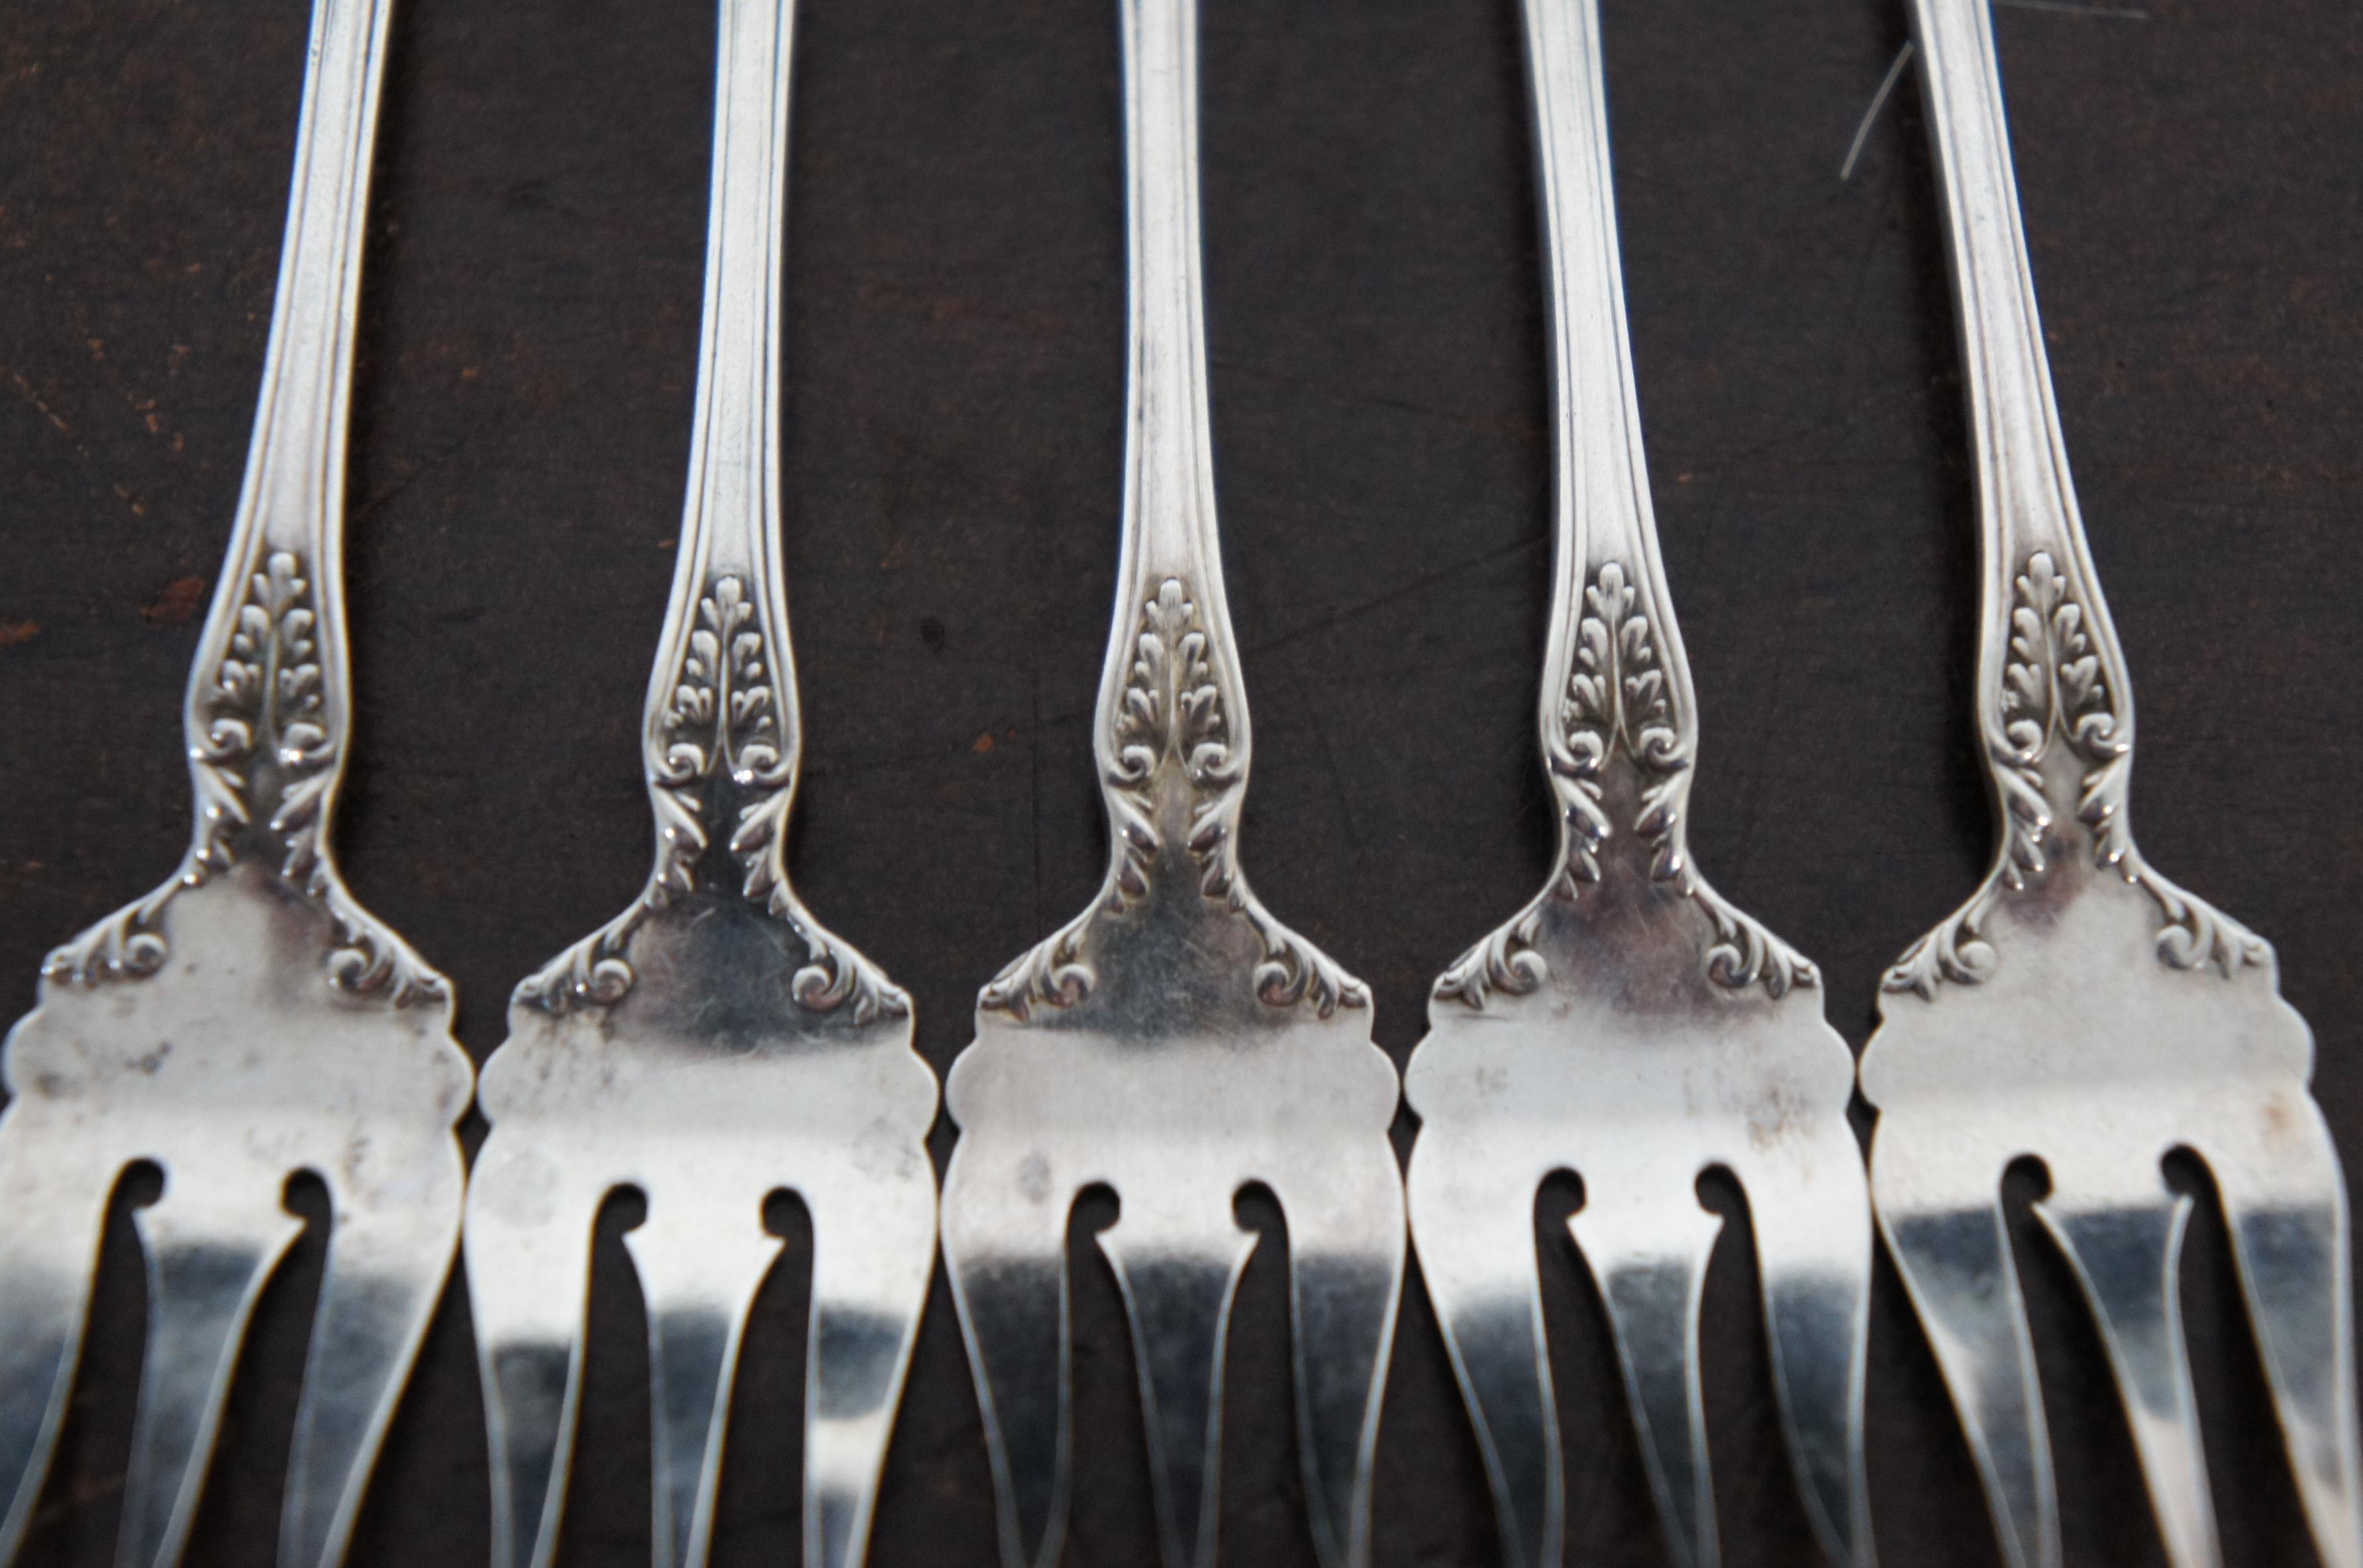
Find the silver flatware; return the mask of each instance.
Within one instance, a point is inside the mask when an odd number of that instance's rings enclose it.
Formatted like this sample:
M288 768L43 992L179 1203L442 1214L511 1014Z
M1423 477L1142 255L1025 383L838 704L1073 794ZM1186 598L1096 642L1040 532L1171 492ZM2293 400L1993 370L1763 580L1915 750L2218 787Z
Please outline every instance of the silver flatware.
M105 1214L119 1175L135 1161L161 1168L162 1196L134 1214L147 1264L148 1334L116 1548L121 1568L160 1568L177 1560L190 1530L244 1328L272 1271L303 1227L282 1203L290 1176L309 1171L327 1186L333 1219L286 1475L279 1558L283 1568L312 1568L341 1560L375 1456L447 1276L459 1233L463 1173L453 1126L469 1101L470 1065L449 1036L452 1003L446 980L356 901L337 873L329 837L351 724L341 557L349 393L369 173L390 9L385 0L316 0L277 290L252 442L230 543L187 688L183 721L197 808L192 845L172 878L50 955L36 1007L8 1035L0 1158L0 1562L22 1543L66 1409Z
M1233 1292L1258 1239L1234 1219L1240 1189L1263 1183L1287 1218L1300 1455L1318 1559L1335 1568L1367 1561L1371 1457L1405 1250L1400 1175L1386 1135L1399 1093L1394 1070L1370 1040L1368 989L1262 907L1240 870L1237 835L1251 753L1248 714L1223 590L1213 488L1200 282L1195 0L1120 0L1126 89L1130 274L1129 413L1117 601L1093 736L1112 840L1109 871L1092 905L982 989L974 1042L949 1075L946 1103L962 1131L945 1183L942 1240L983 1412L998 1498L1002 1559L1015 1568L1058 1561L1071 1482L1066 1240L1076 1195L1097 1183L1115 1188L1122 1218L1097 1239L1124 1294L1146 1419L1161 1552L1168 1568L1202 1568L1215 1561L1225 1340Z
M493 1124L470 1185L465 1248L494 1463L494 1562L539 1568L555 1557L581 1386L594 1225L603 1201L627 1186L646 1198L646 1220L625 1236L648 1315L652 1386L655 1561L665 1568L694 1568L708 1553L734 1374L749 1311L782 1244L762 1219L769 1196L793 1190L809 1214L814 1251L804 1423L804 1560L809 1568L844 1568L863 1559L882 1461L934 1264L936 1189L924 1140L936 1110L936 1080L914 1051L909 997L804 908L788 883L786 844L801 743L780 544L780 322L793 0L721 0L704 310L690 471L670 606L643 712L642 756L658 841L648 885L628 909L516 988L506 1042L485 1065L480 1103Z
M1847 1121L1853 1059L1824 1018L1815 967L1707 885L1687 850L1688 799L1698 751L1696 702L1656 539L1624 306L1596 9L1592 0L1526 0L1525 15L1542 202L1555 392L1557 580L1539 710L1542 756L1560 814L1559 858L1542 892L1436 981L1428 1032L1405 1072L1406 1096L1423 1123L1409 1166L1409 1216L1426 1285L1481 1441L1509 1563L1556 1568L1563 1551L1563 1459L1544 1329L1534 1228L1537 1189L1557 1170L1580 1175L1585 1199L1569 1226L1605 1303L1648 1474L1673 1560L1688 1568L1719 1562L1699 1357L1701 1289L1722 1221L1696 1196L1701 1175L1720 1167L1746 1188L1782 1426L1814 1535L1832 1562L1863 1566L1872 1560L1861 1441L1871 1233L1860 1152Z
M2167 1186L2160 1162L2177 1149L2195 1152L2213 1177L2303 1508L2324 1563L2363 1565L2347 1214L2339 1161L2308 1088L2313 1043L2304 1021L2278 996L2275 956L2265 941L2151 868L2133 844L2126 804L2135 734L2131 688L2079 517L2037 315L1985 0L1915 0L1914 11L1954 259L1980 505L1983 569L1977 704L1980 748L1996 795L2000 845L1980 889L1890 971L1860 1084L1878 1111L1871 1184L1881 1229L1952 1393L2011 1568L2052 1568L2061 1561L2058 1507L2036 1365L2000 1194L2004 1168L2024 1155L2041 1160L2050 1188L2035 1210L2068 1260L2099 1324L2169 1560L2180 1568L2221 1563L2180 1318L2178 1254L2193 1200Z

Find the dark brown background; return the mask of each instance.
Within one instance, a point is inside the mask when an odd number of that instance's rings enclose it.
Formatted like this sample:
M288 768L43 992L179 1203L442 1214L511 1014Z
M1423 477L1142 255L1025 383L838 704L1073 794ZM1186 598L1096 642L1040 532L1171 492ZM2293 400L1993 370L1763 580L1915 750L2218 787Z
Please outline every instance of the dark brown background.
M916 994L920 1047L940 1070L966 1041L976 985L1090 897L1104 862L1086 740L1116 537L1124 300L1115 22L1108 0L804 0L798 24L788 312L788 568L810 735L795 870L809 901ZM510 984L631 896L647 863L634 721L670 570L700 302L713 17L694 0L405 0L394 20L361 339L349 556L361 719L339 845L361 897L457 979L470 1051L496 1045ZM1232 594L1259 729L1246 859L1269 903L1375 985L1378 1039L1400 1057L1420 1034L1427 978L1532 890L1549 821L1528 730L1547 596L1542 345L1517 20L1509 0L1204 0L1204 202L1214 404ZM1705 742L1694 842L1721 887L1825 965L1832 1021L1859 1043L1881 966L1972 887L1990 833L1967 730L1974 559L1956 353L1916 90L1906 83L1845 184L1837 166L1906 26L1897 0L1610 0L1606 28L1629 301L1666 555L1695 660ZM2354 1022L2352 770L2363 683L2347 542L2363 509L2349 410L2363 405L2363 17L2348 0L2143 0L2144 17L2022 5L1997 15L2034 251L2071 450L2142 701L2141 840L2158 863L2278 941L2289 995L2320 1031L2319 1093L2352 1158L2363 1148L2363 1033ZM176 701L235 496L270 302L307 17L300 0L55 0L0 16L0 1013L27 1009L43 950L164 875L186 832ZM484 1562L486 1463L463 1292L455 1283L379 1471L352 1556L361 1565ZM1870 1387L1874 1507L1889 1565L1993 1563L1980 1498L1929 1357L1882 1264ZM1490 1564L1497 1551L1473 1443L1414 1276L1379 1455L1378 1562ZM938 1283L886 1475L873 1563L990 1564L989 1473L952 1312ZM2187 1296L2224 1531L2236 1563L2309 1562L2212 1215L2194 1228ZM2130 1448L2060 1265L2029 1250L2073 1563L2158 1562ZM1810 1561L1769 1404L1742 1229L1729 1227L1711 1292L1710 1397L1729 1562ZM25 1562L110 1562L140 1330L137 1255L117 1206L83 1383ZM1598 1315L1560 1235L1550 1248L1570 1463L1570 1562L1664 1562ZM319 1247L316 1226L265 1299L188 1561L266 1562ZM566 1563L647 1562L646 1398L638 1309L610 1213ZM1228 1563L1309 1563L1289 1438L1280 1252L1250 1269L1234 1362L1224 1528ZM761 1300L734 1422L716 1563L793 1562L801 1287L787 1267ZM1153 1551L1126 1342L1104 1268L1079 1270L1081 1476L1069 1563L1146 1563Z

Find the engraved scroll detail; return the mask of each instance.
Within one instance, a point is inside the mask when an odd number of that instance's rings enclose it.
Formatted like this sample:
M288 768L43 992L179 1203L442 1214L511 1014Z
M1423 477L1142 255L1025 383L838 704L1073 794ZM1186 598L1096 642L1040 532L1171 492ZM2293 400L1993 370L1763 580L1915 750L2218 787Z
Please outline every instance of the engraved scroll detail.
M1108 734L1103 783L1112 823L1112 863L1101 894L1085 911L1005 968L980 992L979 1007L1027 1020L1036 1007L1071 1008L1089 997L1099 979L1088 955L1090 932L1100 922L1122 917L1148 899L1173 848L1182 848L1194 867L1201 897L1256 932L1264 954L1251 977L1258 999L1277 1010L1308 1003L1325 1019L1338 1008L1368 1006L1368 990L1320 951L1271 916L1251 894L1238 865L1235 835L1247 769L1235 752L1216 649L1184 580L1167 576L1141 605L1126 675ZM1183 815L1179 845L1170 843L1163 817L1177 796Z
M1814 966L1714 890L1692 868L1686 853L1686 808L1693 765L1673 705L1679 696L1663 664L1657 628L1622 562L1602 563L1584 588L1568 680L1543 737L1550 779L1562 816L1563 853L1548 884L1520 913L1470 949L1439 977L1432 994L1481 1010L1491 994L1528 995L1548 980L1548 962L1538 946L1550 905L1574 903L1602 878L1600 854L1620 829L1610 816L1606 777L1620 763L1636 775L1639 799L1628 831L1648 850L1649 877L1699 905L1716 933L1703 957L1708 977L1732 990L1761 985L1772 999L1819 982Z
M1970 900L1912 947L1886 974L1882 988L1934 998L1940 983L1980 984L1995 973L1999 955L1983 935L1985 922L2005 899L2032 889L2052 871L2058 817L2046 764L2064 761L2076 771L2073 817L2087 830L2094 866L2113 869L2150 895L2164 918L2156 940L2160 961L2181 970L2214 965L2226 978L2272 957L2266 940L2150 868L2133 844L2125 806L2132 757L2130 726L2107 678L2088 614L2049 551L2036 550L2014 578L2009 641L1994 723L1984 740L2003 816L2004 836L1996 867Z
M274 856L278 879L324 907L336 934L324 968L338 988L358 995L382 996L395 1006L446 998L446 983L405 942L357 904L337 878L322 838L343 739L329 706L318 646L318 602L301 557L283 550L272 552L249 578L220 660L193 702L190 761L198 810L195 836L174 878L51 952L43 975L84 985L154 976L170 957L161 916L177 892L202 885L247 856Z
M624 912L556 958L517 987L516 999L561 1016L582 1005L612 1006L628 996L636 978L627 953L632 937L648 919L696 890L698 867L713 846L707 795L726 780L738 801L726 847L739 869L739 892L789 928L804 947L807 961L793 976L790 993L800 1005L823 1014L848 1007L856 1024L909 1012L909 997L875 966L820 923L793 893L785 868L787 825L793 797L794 756L783 735L786 723L764 618L744 579L727 574L716 579L700 598L662 708L647 741L645 762L658 832L656 858L644 890Z

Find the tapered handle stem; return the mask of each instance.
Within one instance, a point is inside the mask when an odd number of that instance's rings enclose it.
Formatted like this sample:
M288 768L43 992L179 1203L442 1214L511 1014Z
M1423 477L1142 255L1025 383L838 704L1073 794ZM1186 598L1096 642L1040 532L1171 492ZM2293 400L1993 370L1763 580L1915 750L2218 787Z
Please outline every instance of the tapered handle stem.
M1951 248L1985 561L1980 701L1989 733L2002 730L2015 612L2040 599L2080 606L2080 629L2089 636L2116 725L2113 739L2120 751L2131 748L2133 703L2122 655L2087 547L2054 395L2021 216L1988 0L1914 0L1914 14Z
M1587 723L1610 754L1622 746L1661 772L1688 764L1695 745L1695 706L1690 671L1661 562L1648 484L1624 293L1596 0L1526 0L1526 40L1534 112L1552 373L1557 579L1539 717L1545 753L1571 808L1585 815L1568 781L1584 764L1567 748L1582 745ZM1570 710L1571 682L1596 684L1580 713ZM1681 822L1672 815L1670 871L1681 865Z
M1225 699L1233 763L1243 771L1248 755L1248 722L1224 589L1213 478L1201 268L1198 159L1197 8L1194 0L1119 0L1126 87L1129 280L1128 392L1122 558L1110 652L1101 690L1100 748L1110 752L1113 722L1128 681L1144 607L1154 603L1163 584L1177 579L1196 607L1208 642L1208 662Z
M720 0L704 301L689 469L668 618L651 678L643 730L652 785L681 782L680 763L666 760L682 738L684 672L725 704L759 691L769 733L755 740L725 724L706 763L724 762L771 785L793 778L801 739L780 546L782 307L793 0ZM746 636L762 639L750 657L761 662L746 663L733 648ZM710 657L697 650L704 635L719 642ZM758 759L741 768L742 752Z
M234 529L187 690L184 722L198 776L200 850L229 830L212 763L287 750L280 761L313 781L306 825L316 844L307 863L326 864L327 819L344 756L349 711L341 552L349 394L370 176L391 0L317 0L314 9L288 212L257 413ZM248 690L240 670L261 670L270 690ZM258 609L271 624L258 633Z

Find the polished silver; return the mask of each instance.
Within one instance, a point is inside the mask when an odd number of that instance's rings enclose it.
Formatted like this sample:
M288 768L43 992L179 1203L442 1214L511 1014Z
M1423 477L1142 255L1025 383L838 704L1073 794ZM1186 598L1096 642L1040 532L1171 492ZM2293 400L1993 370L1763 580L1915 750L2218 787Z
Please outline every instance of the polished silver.
M22 1543L66 1409L105 1214L121 1172L137 1161L161 1168L162 1196L134 1215L147 1262L148 1333L116 1549L119 1568L160 1568L177 1560L191 1529L244 1327L271 1273L303 1227L282 1202L290 1176L306 1171L326 1184L333 1218L285 1483L279 1562L312 1568L341 1560L372 1463L449 1269L460 1222L463 1165L453 1128L469 1101L470 1066L449 1036L452 1003L446 980L351 898L331 858L331 821L351 725L341 554L349 394L369 172L389 13L387 0L316 0L290 204L254 433L230 543L186 690L183 723L196 806L193 841L173 878L50 955L36 1007L7 1037L0 1167L0 1562Z
M1782 1425L1813 1529L1832 1562L1860 1568L1871 1562L1861 1414L1872 1228L1860 1154L1847 1120L1853 1059L1824 1018L1816 968L1711 889L1692 862L1685 837L1697 743L1696 702L1655 535L1624 304L1595 0L1526 0L1525 14L1543 221L1554 386L1556 587L1540 700L1540 750L1560 817L1557 862L1542 892L1439 977L1404 1084L1422 1127L1410 1161L1408 1213L1424 1277L1481 1441L1509 1564L1557 1568L1563 1551L1563 1464L1539 1288L1534 1212L1540 1186L1556 1171L1577 1173L1585 1196L1569 1228L1603 1299L1669 1549L1681 1568L1711 1568L1719 1559L1699 1362L1701 1290L1722 1221L1699 1201L1700 1176L1720 1168L1746 1189Z
M1235 1220L1237 1195L1258 1182L1276 1196L1287 1222L1300 1451L1313 1542L1326 1568L1368 1561L1370 1464L1406 1248L1400 1174L1386 1134L1399 1099L1394 1070L1371 1041L1368 989L1263 909L1237 864L1237 833L1251 751L1248 709L1224 594L1213 487L1200 279L1195 0L1119 0L1126 106L1130 281L1129 411L1117 599L1093 737L1112 839L1109 871L1093 904L982 989L975 1041L953 1066L946 1100L961 1131L944 1188L943 1244L982 1407L1008 1568L1045 1568L1059 1559L1071 1481L1066 1237L1077 1194L1099 1183L1115 1190L1122 1218L1098 1237L1128 1312L1147 1427L1155 1506L1166 1568L1204 1568L1215 1561L1225 1342L1233 1293L1258 1238Z
M735 1368L752 1301L782 1247L762 1215L771 1195L792 1190L808 1211L814 1246L804 1421L804 1561L808 1568L847 1568L863 1559L879 1478L934 1263L936 1187L924 1140L936 1109L936 1080L914 1051L909 997L804 908L788 883L786 845L801 741L780 550L781 311L793 0L721 0L704 309L689 476L671 596L643 713L642 760L656 827L655 860L643 893L621 914L519 985L510 1004L510 1037L485 1065L479 1103L494 1124L470 1182L465 1250L494 1463L494 1563L544 1568L556 1555L582 1379L594 1220L609 1195L630 1187L646 1198L646 1220L625 1236L648 1315L654 1430L654 1560L660 1568L695 1568L708 1554Z
M2180 1242L2194 1201L2166 1185L2160 1161L2177 1149L2196 1153L2213 1177L2303 1507L2325 1564L2363 1565L2347 1214L2341 1171L2325 1123L2307 1091L2313 1049L2308 1026L2278 995L2275 956L2266 942L2150 868L2133 845L2126 805L2135 731L2131 689L2080 521L2033 293L1986 0L1914 0L1914 16L1954 259L1982 532L1982 635L1976 696L1980 747L1996 794L2000 845L1977 892L1890 971L1860 1085L1880 1113L1870 1171L1880 1224L1953 1395L2010 1568L2054 1568L2061 1561L2056 1496L2031 1342L2000 1193L2005 1166L2031 1154L2047 1168L2050 1192L2035 1209L2095 1312L2169 1560L2179 1568L2221 1564L2177 1303Z

